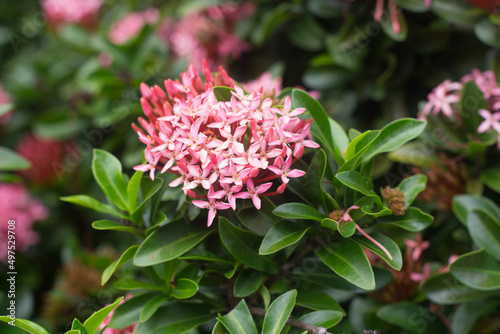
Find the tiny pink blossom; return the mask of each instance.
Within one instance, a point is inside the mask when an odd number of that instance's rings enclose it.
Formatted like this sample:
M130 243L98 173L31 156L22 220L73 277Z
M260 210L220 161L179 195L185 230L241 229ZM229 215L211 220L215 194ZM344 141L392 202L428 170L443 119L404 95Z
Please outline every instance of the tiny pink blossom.
M417 234L417 238L416 240L408 239L405 240L405 245L412 250L412 256L411 256L413 261L417 261L420 257L423 251L430 247L430 242L428 241L423 241L423 238L421 234Z
M458 92L462 87L462 84L457 82L451 82L450 80L446 80L435 88L428 96L428 101L419 117L424 119L432 110L434 114L438 114L440 112L449 117L453 117L454 113L452 105L460 101L460 96Z
M56 25L63 23L72 23L86 25L90 25L96 21L98 12L103 2L102 0L40 0L43 13L45 17L51 24Z
M478 112L485 120L480 124L477 130L478 133L483 133L492 129L493 129L499 133L500 133L500 111L498 112L492 113L487 110L481 108Z
M159 19L159 11L153 7L142 12L137 12L131 13L120 19L120 20L113 24L110 31L109 36L110 41L115 44L120 45L124 44L130 40L138 35L146 24L152 24L156 23Z

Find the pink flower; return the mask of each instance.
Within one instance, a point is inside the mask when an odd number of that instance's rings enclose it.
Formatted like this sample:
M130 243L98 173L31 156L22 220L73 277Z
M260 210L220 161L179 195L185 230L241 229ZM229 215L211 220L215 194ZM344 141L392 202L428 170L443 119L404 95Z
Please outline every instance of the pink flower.
M109 328L111 327L106 327L110 322L114 314L115 309L108 314L108 315L99 327L98 329L100 330L104 329L101 334L132 334L135 329L135 328L137 326L137 322L124 328L119 329ZM121 305L126 300L131 298L133 296L130 294L126 296L125 297L125 298L120 301L118 305Z
M430 277L431 273L431 264L429 263L425 263L422 269L422 273L417 273L415 272L410 274L410 279L416 282L420 282L422 284Z
M421 234L417 234L417 240L407 239L405 240L405 244L406 244L408 248L412 250L412 256L411 256L413 261L417 261L420 257L423 251L431 246L429 241L423 241L423 238Z
M152 179L156 169L161 169L160 173L171 172L180 175L169 186L182 185L183 192L193 199L193 204L209 210L208 225L212 223L217 209L236 209L236 199L251 198L256 208L260 210L261 196L268 196L283 192L290 177L301 177L306 173L292 168L293 162L302 156L304 147L319 147L312 139L309 132L311 121L302 120L297 117L306 110L299 108L293 109L289 97L273 105L272 99L264 99L261 93L255 92L247 94L229 77L222 67L214 74L210 73L208 62L204 62L205 83L199 75L197 68L191 65L187 73L181 73L181 80L165 80L166 93L157 86L151 87L141 84L142 97L141 103L148 120L139 117L139 123L143 129L133 123L132 127L138 134L140 141L146 145L145 156L148 163L134 167L136 170L149 171ZM234 87L229 101L217 101L213 90L214 86ZM271 187L277 188L270 192Z
M498 87L495 73L492 71L488 71L482 72L477 69L473 69L471 74L468 74L462 77L461 82L465 83L469 81L474 81L478 87L483 93L486 99L493 97L500 97L500 87Z
M500 111L498 112L493 113L493 114L487 110L483 109L482 109L477 112L485 119L481 124L480 124L477 130L478 133L483 133L492 129L493 129L499 133L500 133Z
M141 12L137 12L131 13L120 19L120 20L113 24L110 31L109 36L110 41L115 44L120 45L124 44L130 40L138 35L146 24L152 24L156 23L159 19L159 11L155 8L151 8Z
M35 135L26 135L19 143L16 150L19 154L31 162L32 166L28 169L17 172L30 182L40 185L47 185L53 182L57 179L61 181L63 175L72 171L76 168L80 160L80 156L75 143L71 142L66 143L56 140L52 140L40 138ZM66 159L71 160L66 164Z
M229 58L238 58L242 53L248 49L248 45L235 33L235 25L238 20L250 15L255 11L255 6L251 3L246 2L239 4L225 3L218 6L214 6L202 11L194 12L181 19L179 22L174 23L169 19L161 25L159 34L170 44L174 53L177 57L185 58L192 64L196 66L201 66L203 59L207 59L211 68L216 69L218 65L222 65L226 63Z
M462 89L462 84L458 82L453 82L449 80L446 80L435 88L433 90L428 96L428 103L427 103L418 118L424 119L432 110L435 115L441 112L445 115L451 118L454 114L452 105L460 101L460 95L458 91Z
M264 72L260 77L255 80L244 83L242 85L245 90L249 92L259 92L268 97L277 97L281 93L282 87L282 78L278 77L273 78L270 72Z
M48 215L48 211L44 205L39 201L31 197L26 188L20 184L4 183L0 183L0 209L0 261L7 263L8 238L9 230L15 233L15 239L16 253L26 251L29 246L37 244L39 240L39 235L33 229L33 224L37 221L46 219ZM15 220L15 229L9 229L8 221Z
M49 22L54 25L58 25L62 23L73 23L85 25L89 25L95 22L99 10L102 4L103 0L41 0L41 5L44 15Z

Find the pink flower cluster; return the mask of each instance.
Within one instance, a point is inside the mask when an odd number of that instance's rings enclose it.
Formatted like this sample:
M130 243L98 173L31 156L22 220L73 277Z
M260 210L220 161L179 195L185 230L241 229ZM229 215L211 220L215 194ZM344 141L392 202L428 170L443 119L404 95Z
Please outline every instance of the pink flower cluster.
M89 25L95 22L98 12L103 2L102 0L41 0L41 6L46 18L51 24L56 25L63 23L71 23Z
M137 322L124 328L119 329L109 328L111 327L106 327L110 322L114 314L114 310L108 314L108 315L100 326L99 325L99 330L105 329L100 333L103 334L131 334L134 332L136 325L137 327ZM130 294L126 296L125 297L125 298L120 301L118 305L122 305L124 301L131 298L133 296Z
M433 90L428 96L428 101L421 113L419 115L420 119L425 120L430 113L437 114L441 113L450 118L458 118L458 107L457 103L461 101L461 92L464 83L472 81L476 84L483 94L488 104L488 109L481 109L477 112L485 119L478 127L477 132L482 133L493 130L500 134L500 87L497 82L496 76L493 71L488 71L482 72L477 69L473 69L471 74L467 74L461 78L460 82L453 82L448 79L433 89ZM499 135L498 147L500 150L500 137Z
M45 206L37 200L32 198L25 187L19 184L5 183L0 183L0 198L3 198L0 202L0 261L7 263L8 237L8 221L15 220L15 240L16 252L23 252L31 245L37 244L39 240L39 236L33 229L33 225L35 221L43 220L47 218L48 212Z
M153 24L158 22L160 15L159 11L155 8L150 8L142 12L137 12L131 13L120 19L120 20L113 24L110 31L109 36L110 41L115 44L120 45L124 44L131 39L137 36L141 31L146 24Z
M242 85L245 90L249 92L258 92L262 89L261 93L266 97L274 97L278 96L281 92L282 88L282 78L278 77L273 78L270 72L264 72L260 77L255 80L251 81L247 83L243 83Z
M167 171L180 175L169 186L181 186L186 195L194 199L193 203L199 207L209 209L208 224L210 226L218 209L236 209L236 199L251 198L256 208L260 209L261 202L259 196L268 196L283 192L290 178L303 176L305 172L291 168L294 161L302 156L305 147L315 148L320 146L310 139L310 121L296 117L306 110L302 108L292 109L290 97L285 98L282 106L274 106L271 99L263 99L261 92L246 93L229 78L222 67L215 76L210 72L208 64L204 61L205 84L201 79L196 68L192 64L187 72L181 74L181 81L165 80L166 94L159 86L149 87L145 84L141 85L142 98L141 103L149 122L139 117L139 122L146 132L133 123L133 128L137 131L140 141L147 145L145 152L146 164L136 166L135 170L149 171L153 180L155 169L160 169L162 173ZM212 88L216 86L234 87L229 101L218 101ZM282 184L273 192L269 191L275 179L281 179Z
M240 4L232 3L225 3L218 6L214 6L202 11L193 12L174 24L171 20L166 20L160 29L160 36L164 38L171 46L175 56L187 59L192 64L200 68L203 59L207 59L211 68L215 69L220 65L224 65L228 58L238 58L242 53L248 49L248 45L234 32L237 21L252 14L255 10L255 5L250 2L244 2Z

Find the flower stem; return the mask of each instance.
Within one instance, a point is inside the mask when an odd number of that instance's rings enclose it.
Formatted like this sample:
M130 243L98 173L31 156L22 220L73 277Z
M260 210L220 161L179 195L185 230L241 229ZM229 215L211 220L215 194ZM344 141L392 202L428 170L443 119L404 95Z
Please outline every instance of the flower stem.
M392 256L389 252L384 246L374 239L360 228L358 224L356 224L356 229L364 236L371 241L385 253L391 261L393 261L393 257Z

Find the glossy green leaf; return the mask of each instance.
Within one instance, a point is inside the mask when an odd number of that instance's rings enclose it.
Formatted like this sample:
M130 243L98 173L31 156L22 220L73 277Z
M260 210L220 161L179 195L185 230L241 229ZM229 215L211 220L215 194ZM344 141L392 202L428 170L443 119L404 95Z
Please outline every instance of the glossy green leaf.
M256 292L259 288L262 282L263 278L263 274L262 272L249 269L243 269L239 274L234 285L233 290L234 296L238 298L243 298L251 295Z
M104 285L111 277L115 271L128 261L133 258L139 246L138 245L134 245L132 246L131 246L126 250L124 252L120 257L120 258L109 265L103 272L101 280L101 284Z
M75 318L72 324L72 330L76 330L81 334L89 334L83 325L79 320Z
M294 244L300 240L310 228L301 222L297 222L284 220L277 223L272 227L264 238L260 246L259 250L259 254L264 255L271 254L276 252L284 248Z
M261 243L261 239L257 235L234 226L230 221L223 217L219 217L219 232L221 241L224 246L234 258L252 268L266 272L275 273L277 269L273 261L271 261L268 257L259 255L257 251L258 248Z
M31 334L49 334L49 332L41 326L29 320L22 319L16 318L14 323L16 327L21 329ZM0 316L0 321L7 323L11 322L12 320L10 317L6 316Z
M329 229L338 231L344 238L348 238L352 236L354 234L356 230L356 224L354 221L342 222L340 224L336 221L329 218L324 218L321 223L321 226Z
M426 187L427 177L421 173L417 175L413 175L401 181L397 188L404 192L405 198L405 206L407 207L411 205L419 193L423 191Z
M484 18L474 25L474 31L478 39L488 45L496 48L500 48L500 28L497 24L493 24L488 18Z
M315 220L321 222L327 216L307 205L302 203L287 203L279 206L272 212L279 217L285 218L298 219L302 219Z
M83 333L79 330L72 330L65 332L65 334L81 334Z
M127 232L142 236L143 234L140 230L132 226L128 226L109 220L100 220L92 223L92 227L97 230L110 230Z
M258 334L257 329L247 305L245 300L241 300L235 308L230 312L227 315L217 318L231 334Z
M499 308L500 302L496 297L495 299L481 300L466 303L459 305L452 317L451 322L451 329L453 334L467 334L472 333L473 327L477 320L483 316L493 312Z
M453 212L460 221L466 226L468 225L468 215L472 210L479 209L490 214L495 217L500 217L500 209L493 201L488 198L480 196L464 194L465 195L460 195L454 196L452 203Z
M399 148L407 142L419 136L426 126L426 122L420 121L419 120L406 118L397 120L387 125L382 129L380 134L369 148L363 153L363 162L367 161L379 154L393 151Z
M287 37L293 44L302 49L313 52L316 52L321 50L323 46L323 40L324 32L321 26L316 21L312 16L308 15L300 15L296 20L292 21L290 25L287 30Z
M149 293L137 295L130 298L126 300L116 308L112 317L109 323L109 327L117 329L127 327L140 320L140 315L143 310L145 305L153 298L157 296L158 292L149 292Z
M433 217L425 213L419 209L415 207L409 207L404 215L395 215L379 217L377 220L377 223L382 224L390 224L404 229L413 232L418 232L423 230L429 226L433 222Z
M212 331L212 334L229 334L231 333L227 331L223 324L219 321L217 321Z
M175 289L173 289L171 294L174 298L181 299L185 299L190 298L196 294L198 290L198 284L192 280L185 278L179 278L176 283Z
M325 149L333 155L338 155L333 145L333 139L328 116L324 109L319 102L304 91L299 89L294 89L292 92L292 102L294 108L306 108L306 114L310 114L313 119L314 126L311 126L311 132L313 136L317 137Z
M335 153L334 157L338 164L341 165L345 162L344 152L347 148L349 144L349 140L347 135L345 131L341 125L331 118L329 118L330 125L333 141L333 148Z
M469 133L473 134L477 133L477 129L484 119L478 112L481 109L488 109L488 103L480 89L474 81L469 81L464 83L461 92L461 100L458 104L461 119L464 120L463 123Z
M103 150L98 149L94 149L94 152L92 164L92 170L94 177L101 188L108 198L119 208L126 211L128 208L127 185L122 175L122 167L120 161L111 154Z
M493 169L489 169L483 172L480 177L481 179L485 184L487 186L493 190L497 192L500 192L500 171L498 167Z
M218 102L226 102L230 101L232 96L231 92L235 92L236 91L232 88L227 87L223 86L215 86L217 87L213 87L213 91Z
M134 258L134 264L138 266L148 266L171 260L185 253L193 248L211 233L215 230L210 229L205 226L197 224L189 224L182 220L178 220L169 223L164 226L159 228L147 237L147 238L140 246Z
M259 289L259 292L262 298L264 304L264 308L267 310L270 304L271 299L271 295L269 290L265 285L261 285Z
M478 209L474 209L468 215L468 226L469 232L473 240L479 245L484 248L486 252L493 256L498 260L500 260L500 221L498 215L496 218L485 211Z
M0 171L4 172L5 171L9 171L22 170L27 169L31 167L31 163L27 160L15 152L5 147L0 147L0 156L2 157L0 161Z
M89 196L85 195L74 195L70 196L60 197L60 200L85 207L90 208L98 212L105 213L113 216L119 218L122 216L121 213L111 206L106 204L104 204L93 198Z
M153 314L169 299L168 296L162 295L158 295L158 296L151 298L144 306L144 307L141 312L140 317L140 322L145 322L150 319Z
M120 297L117 299L111 304L105 307L100 310L93 313L83 324L88 333L95 333L98 329L99 327L109 314L111 312L114 310L123 298L124 297Z
M380 130L375 130L373 131L368 131L360 135L353 139L347 148L345 156L347 161L340 167L339 172L342 172L354 170L362 160L365 151L374 143L376 139L380 134Z
M454 261L450 266L450 271L457 280L470 287L480 290L493 290L500 289L500 265L497 260L488 254L483 249L464 254Z
M399 303L384 305L376 312L376 315L385 322L396 325L415 334L420 334L424 331L427 333L442 333L446 332L446 328L442 322L426 308L406 301Z
M141 198L141 202L137 207L131 214L131 217L134 222L140 221L142 215L143 209L147 201L156 193L162 188L163 179L157 177L154 181L147 177L142 177L140 186L142 198Z
M296 14L292 12L292 3L281 3L270 10L265 14L260 23L254 31L252 35L252 42L258 47L262 46L268 39L271 34L279 27L285 23L293 18Z
M408 164L419 167L423 167L426 168L431 166L432 164L439 163L440 161L439 157L432 155L434 151L434 147L430 144L418 141L414 141L405 144L399 148L393 151L388 153L387 157L391 160L396 162Z
M298 294L297 298L296 305L308 308L314 310L328 310L337 311L345 315L346 314L342 307L328 294L320 290L312 290L302 288L298 290Z
M373 242L362 236L355 236L350 239L376 254L380 257L395 270L401 270L403 262L402 257L401 251L398 245L393 240L386 236L377 232L372 232L370 236L385 247L391 255L392 259L391 259L376 245Z
M136 207L138 194L142 178L144 173L140 171L136 171L133 175L128 184L127 185L127 194L129 201L128 206L129 210L127 211L132 212L134 211Z
M338 324L342 319L344 315L343 313L338 311L332 310L320 310L311 312L299 318L298 321L311 325L328 329Z
M133 279L128 278L124 278L119 280L114 283L114 287L124 290L146 289L147 290L162 290L162 287L157 286L157 285L146 282L140 281Z
M316 253L323 262L325 264L337 274L356 286L366 290L375 290L375 280L373 271L369 262L360 245L349 239L337 239L334 246L317 250Z
M135 330L136 333L160 334L171 333L184 333L209 321L215 319L210 309L207 305L191 303L184 303L179 302L160 307L148 321L138 324Z
M179 259L186 260L194 260L203 261L214 262L225 263L231 265L233 264L233 262L218 256L208 251L199 249L195 249L178 257Z
M327 197L323 188L323 179L325 171L327 164L327 158L325 153L322 149L318 149L310 164L306 174L306 181L308 193L310 194L315 203L319 204L325 212L329 212L336 209L330 205L326 201Z
M432 276L426 281L422 287L423 291L427 298L436 303L444 305L449 305L462 303L481 299L490 295L493 292L477 290L462 284L450 273L445 273Z
M266 315L264 319L262 330L262 334L279 334L283 328L291 313L295 305L297 294L297 290L292 290L283 294L274 300L268 309Z

